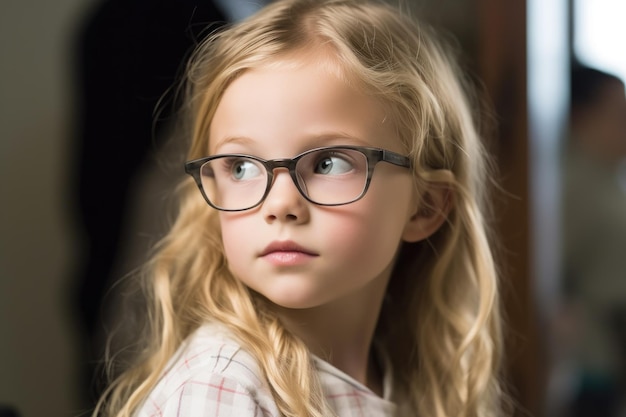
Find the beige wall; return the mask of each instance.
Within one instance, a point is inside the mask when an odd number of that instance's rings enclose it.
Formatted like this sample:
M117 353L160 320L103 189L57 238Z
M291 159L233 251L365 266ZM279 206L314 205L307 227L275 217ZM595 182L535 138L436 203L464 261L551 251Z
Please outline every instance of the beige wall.
M69 155L70 92L68 43L76 25L85 8L94 2L81 0L3 0L0 4L0 308L0 404L10 404L17 407L24 417L56 416L77 416L79 412L75 397L76 372L74 336L65 308L69 272L77 242L71 232L70 218L64 198L64 183Z

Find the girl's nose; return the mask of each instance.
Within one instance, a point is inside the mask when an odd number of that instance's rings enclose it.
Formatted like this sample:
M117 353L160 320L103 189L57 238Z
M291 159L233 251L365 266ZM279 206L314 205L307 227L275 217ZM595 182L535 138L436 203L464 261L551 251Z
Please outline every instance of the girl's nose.
M277 169L274 173L274 178L269 193L262 205L261 211L267 223L271 223L275 221L287 222L304 223L309 220L309 202L303 197L286 169Z

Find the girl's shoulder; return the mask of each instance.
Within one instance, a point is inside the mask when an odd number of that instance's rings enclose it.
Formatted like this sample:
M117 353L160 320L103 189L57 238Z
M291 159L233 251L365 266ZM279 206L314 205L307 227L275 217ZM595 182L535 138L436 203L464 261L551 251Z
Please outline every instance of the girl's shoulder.
M220 375L226 377L234 377L243 382L249 382L245 385L263 386L263 380L260 376L260 370L254 358L246 351L242 347L226 327L217 323L206 323L195 331L183 344L170 362L167 372L170 376L174 375L200 377L208 374L213 375Z
M268 387L261 375L260 369L253 357L245 351L224 326L212 323L207 323L199 328L183 343L166 368L160 380L148 396L138 413L139 417L181 415L189 416L212 415L269 416L278 415L278 411Z

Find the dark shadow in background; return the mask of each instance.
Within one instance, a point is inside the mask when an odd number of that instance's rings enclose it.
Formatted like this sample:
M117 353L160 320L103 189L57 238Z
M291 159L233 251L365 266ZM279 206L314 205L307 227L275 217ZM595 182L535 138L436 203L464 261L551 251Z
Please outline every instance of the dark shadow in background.
M77 220L82 246L72 280L71 317L77 317L80 334L84 343L80 348L84 356L79 362L84 365L80 386L85 390L80 394L87 407L91 406L101 393L104 381L100 366L105 338L103 299L119 276L111 276L120 251L122 234L126 222L132 182L138 175L147 158L161 147L173 112L172 105L166 100L156 121L154 111L165 92L175 84L183 63L195 44L226 19L212 1L171 0L108 0L100 3L85 19L76 36L75 52L76 112L74 146L74 167L70 177L70 199L75 203Z
M7 406L0 404L0 417L20 417L20 415L16 409L10 406Z

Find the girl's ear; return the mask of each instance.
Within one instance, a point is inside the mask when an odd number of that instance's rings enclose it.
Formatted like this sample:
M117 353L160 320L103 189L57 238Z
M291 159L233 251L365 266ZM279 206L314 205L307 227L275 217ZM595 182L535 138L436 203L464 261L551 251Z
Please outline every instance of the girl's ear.
M448 186L439 183L431 186L427 191L423 193L414 213L408 220L403 231L402 239L407 242L416 242L426 239L436 232L447 219L453 203L452 192Z

